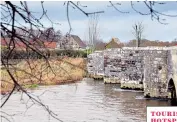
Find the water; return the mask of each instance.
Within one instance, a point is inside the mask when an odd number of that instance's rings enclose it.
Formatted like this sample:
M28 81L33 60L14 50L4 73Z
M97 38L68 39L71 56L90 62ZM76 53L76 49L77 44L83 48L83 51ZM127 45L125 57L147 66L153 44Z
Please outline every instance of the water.
M94 81L87 79L73 84L69 84L53 86L42 86L38 89L31 91L33 95L40 96L40 98L44 104L48 105L51 110L56 113L58 118L65 122L146 122L146 106L170 106L170 103L168 101L158 100L151 100L143 98L143 92L139 91L122 90L119 85L111 84L104 84L103 81ZM9 101L7 103L2 110L11 115L12 115L12 119L11 117L8 118L16 122L57 122L57 120L49 116L49 115L40 105L35 105L31 106L32 102L28 100L25 95L21 96L21 93L17 92L18 93L13 94ZM4 120L3 118L3 122L7 122Z

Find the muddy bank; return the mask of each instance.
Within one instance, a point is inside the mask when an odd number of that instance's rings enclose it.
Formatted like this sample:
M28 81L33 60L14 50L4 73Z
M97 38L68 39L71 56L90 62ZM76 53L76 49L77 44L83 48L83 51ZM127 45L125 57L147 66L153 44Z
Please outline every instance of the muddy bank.
M46 62L47 61L41 59L35 60L23 60L18 63L15 65L10 66L10 70L14 77L18 82L19 84L25 88L33 88L33 86L44 85L55 85L69 83L75 82L79 80L82 80L86 73L86 63L85 59L81 58L64 58L62 59L51 59ZM13 86L13 82L10 77L5 68L1 68L1 94L7 93L8 92L12 90Z

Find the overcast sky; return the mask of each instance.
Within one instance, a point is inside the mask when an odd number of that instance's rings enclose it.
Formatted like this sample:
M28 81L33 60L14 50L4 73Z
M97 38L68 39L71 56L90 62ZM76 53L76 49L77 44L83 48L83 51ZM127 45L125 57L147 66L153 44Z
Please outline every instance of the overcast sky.
M167 18L166 22L170 23L167 25L163 25L159 23L155 20L152 21L150 16L143 16L137 13L132 10L130 2L121 2L122 6L116 6L121 10L131 12L127 14L120 13L117 11L112 7L107 6L111 4L108 2L81 2L82 5L87 5L87 8L82 8L87 12L102 11L102 10L106 12L102 14L101 13L99 20L100 38L107 42L113 37L116 37L120 39L120 41L125 42L134 38L132 34L132 25L136 22L143 22L144 24L144 28L145 28L143 36L144 38L152 40L171 41L176 38L177 38L177 17L166 17L160 16L163 18ZM56 2L46 2L48 1L44 2L44 6L47 11L48 16L49 16L52 21L60 23L60 25L54 25L55 29L57 29L61 30L63 34L64 34L69 31L69 27L66 14L66 6L62 6L64 2L54 1ZM88 18L80 11L76 9L74 9L70 7L69 10L69 14L71 22L72 29L73 29L71 33L80 36L81 39L85 40L87 34ZM168 2L164 5L160 5L156 6L157 10L166 14L177 15L177 2ZM29 8L34 12L42 12L41 5L40 7L40 2L36 2L32 1L34 2L28 2ZM148 12L144 5L143 3L137 3L135 7L139 10L144 12ZM50 22L45 19L41 22L46 26L51 26Z

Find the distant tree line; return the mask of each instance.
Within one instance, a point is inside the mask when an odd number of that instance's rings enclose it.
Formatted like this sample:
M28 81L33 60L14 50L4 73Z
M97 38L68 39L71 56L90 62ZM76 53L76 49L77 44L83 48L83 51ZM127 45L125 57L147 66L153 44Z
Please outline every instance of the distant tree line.
M139 46L142 47L152 46L163 47L176 46L177 44L177 39L175 39L172 41L171 42L167 41L163 41L155 40L153 41L145 39L141 39L143 40L140 40L140 42ZM135 47L137 43L135 42L138 42L134 39L132 40L131 40L126 43L124 43L124 46L131 47Z

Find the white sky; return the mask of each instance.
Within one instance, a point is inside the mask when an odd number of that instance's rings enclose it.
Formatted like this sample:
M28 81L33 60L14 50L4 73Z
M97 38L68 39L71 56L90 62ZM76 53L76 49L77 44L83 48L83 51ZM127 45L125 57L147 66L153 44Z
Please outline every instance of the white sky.
M132 34L132 25L136 22L143 22L145 30L144 31L143 37L147 39L152 40L171 41L177 38L177 17L165 17L161 16L162 18L166 18L166 22L170 23L168 25L164 25L159 23L155 20L151 21L151 16L144 16L137 13L133 11L131 7L130 2L121 2L122 4L121 6L117 6L120 10L124 11L128 11L131 13L125 14L117 12L113 7L109 7L107 6L111 4L107 1L108 2L81 2L82 5L87 5L87 8L82 8L87 12L102 11L103 9L106 13L101 14L99 20L100 38L107 42L113 37L116 37L120 39L120 41L125 42L130 40L134 38ZM54 25L55 29L57 29L61 30L63 34L67 33L69 31L69 27L66 14L66 6L62 6L64 2L54 1L56 2L46 2L45 0L44 5L45 9L46 8L48 16L55 22L57 22L61 24L62 25ZM77 10L78 9L72 9L70 6L69 11L70 18L72 29L73 29L71 33L77 35L81 37L81 39L85 40L87 34L88 18L82 12ZM157 5L156 8L159 11L164 13L173 15L177 15L177 2L168 2L164 5ZM28 2L29 7L32 11L37 12L42 12L41 5L40 7L40 2ZM137 3L135 8L141 11L145 12L149 11L145 7L143 3ZM50 22L46 20L43 20L42 23L46 26L51 26Z

